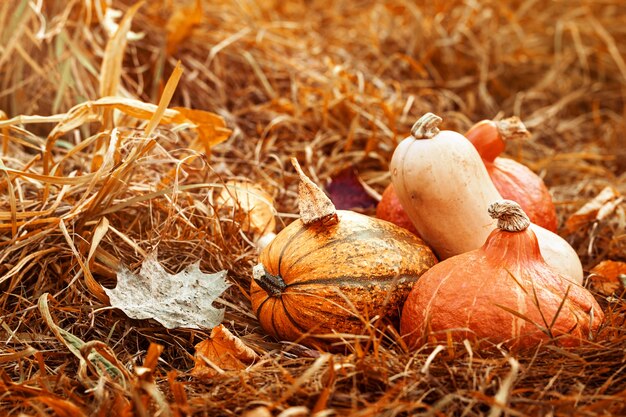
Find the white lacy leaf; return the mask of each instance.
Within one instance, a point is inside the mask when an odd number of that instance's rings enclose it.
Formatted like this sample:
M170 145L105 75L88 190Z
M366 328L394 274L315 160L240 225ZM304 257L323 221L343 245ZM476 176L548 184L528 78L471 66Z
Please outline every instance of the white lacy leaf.
M222 271L212 274L206 274L200 271L199 262L174 275L169 274L159 263L156 258L156 254L151 254L143 263L139 274L134 274L123 265L117 274L118 285L113 289L105 289L112 306L120 309L131 318L140 319L154 319L169 329L178 327L193 328L213 328L222 322L225 310L213 307L212 302L220 296L229 286L225 279L227 271Z

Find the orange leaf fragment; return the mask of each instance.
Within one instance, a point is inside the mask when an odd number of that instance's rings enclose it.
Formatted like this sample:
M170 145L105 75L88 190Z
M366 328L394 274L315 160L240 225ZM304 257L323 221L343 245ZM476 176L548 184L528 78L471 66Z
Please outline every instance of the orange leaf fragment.
M186 119L196 125L197 139L191 145L192 148L200 151L204 151L209 155L211 146L218 144L228 139L232 131L226 127L224 119L217 114L207 111L182 107L175 107L172 109L179 112L183 118L178 121L182 123Z
M572 215L567 220L565 225L568 231L572 233L584 226L594 221L600 221L604 219L614 212L617 207L623 200L619 192L612 187L607 186L593 199L588 202Z
M212 330L210 338L196 345L195 364L191 373L195 376L200 377L212 377L225 371L240 370L244 369L258 359L258 356L252 349L245 345L241 339L234 335L222 325L218 325Z
M194 4L186 7L176 7L174 12L168 20L166 25L167 37L166 51L168 55L172 55L176 50L180 44L184 42L191 34L194 28L202 22L202 4L200 0L196 0Z
M611 295L624 289L626 278L626 263L617 261L605 260L600 263L593 268L589 277L592 286L594 290L604 295Z

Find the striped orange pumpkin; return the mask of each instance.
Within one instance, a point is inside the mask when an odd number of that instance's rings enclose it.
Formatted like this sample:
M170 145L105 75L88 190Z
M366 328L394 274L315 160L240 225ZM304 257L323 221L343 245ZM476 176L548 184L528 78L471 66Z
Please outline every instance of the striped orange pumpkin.
M251 286L252 307L265 331L280 340L296 341L316 347L328 346L344 334L359 334L364 326L364 321L377 317L397 316L415 281L437 261L432 251L421 239L394 224L354 212L340 210L336 212L338 221L330 223L318 222L306 226L301 220L295 221L280 232L274 240L261 253Z

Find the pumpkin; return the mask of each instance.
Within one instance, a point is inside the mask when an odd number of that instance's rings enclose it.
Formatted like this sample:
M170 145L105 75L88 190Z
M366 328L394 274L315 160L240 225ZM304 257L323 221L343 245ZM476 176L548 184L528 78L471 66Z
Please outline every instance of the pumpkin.
M478 343L487 342L497 344L502 343L512 348L530 348L551 339L564 346L577 345L597 332L603 320L603 312L589 291L560 274L546 263L540 253L537 237L530 227L530 221L518 204L508 199L491 204L489 214L497 220L497 228L490 234L481 248L442 261L423 275L413 288L403 308L400 328L402 336L410 347L415 348L429 341L440 342L469 340Z
M484 120L474 125L465 133L465 137L475 146L482 158L488 173L496 188L502 197L518 202L532 222L548 230L556 232L558 224L556 210L550 194L543 180L526 166L511 159L500 157L505 148L505 141L516 136L527 136L528 132L522 122L517 117L513 117L499 121Z
M409 231L414 234L418 235L417 231L415 227L402 206L393 187L393 184L389 184L385 189L377 206L376 211L376 217L380 219L388 221Z
M265 331L279 340L295 341L315 347L326 348L346 334L358 334L365 326L365 322L375 317L397 317L404 301L415 281L437 261L434 254L418 237L391 223L350 211L336 210L328 198L301 170L295 161L301 179L299 201L301 217L283 229L259 255L259 264L253 268L253 280L251 284L251 297L252 307Z
M394 188L403 207L422 238L435 252L441 260L479 248L495 226L496 221L489 217L487 209L491 203L502 199L490 178L480 156L474 146L461 134L451 131L439 131L438 126L442 119L431 113L427 113L413 127L411 135L399 144L393 154L390 167ZM537 236L542 255L549 264L562 274L580 283L583 277L582 265L574 249L561 237L539 226L531 224L531 228Z

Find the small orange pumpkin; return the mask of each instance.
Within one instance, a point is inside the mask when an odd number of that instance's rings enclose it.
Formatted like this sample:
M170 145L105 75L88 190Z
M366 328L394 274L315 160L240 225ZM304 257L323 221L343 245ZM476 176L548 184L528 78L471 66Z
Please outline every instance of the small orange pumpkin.
M558 225L555 207L548 189L542 179L526 166L511 159L498 156L504 151L506 140L510 138L528 136L529 134L522 122L516 116L498 121L484 120L477 123L468 130L465 135L478 151L496 188L503 198L517 201L532 222L549 230L555 232Z
M583 287L561 275L546 263L541 255L537 238L529 226L529 220L518 204L509 200L501 200L489 206L489 214L498 220L498 227L491 233L482 247L447 259L436 265L423 275L413 288L403 308L401 320L401 333L409 346L415 348L429 341L438 342L470 340L477 342L503 343L512 348L529 348L553 338L561 345L568 346L580 344L582 339L590 338L598 329L603 320L603 312L593 296Z
M428 269L436 263L435 255L418 237L391 223L350 211L336 210L321 190L303 174L296 161L295 166L301 177L299 202L301 217L282 230L260 254L259 263L253 270L251 289L252 307L265 331L280 340L297 341L311 346L325 348L346 334L359 334L365 326L363 320L369 320L376 316L383 317L397 316L414 282Z

